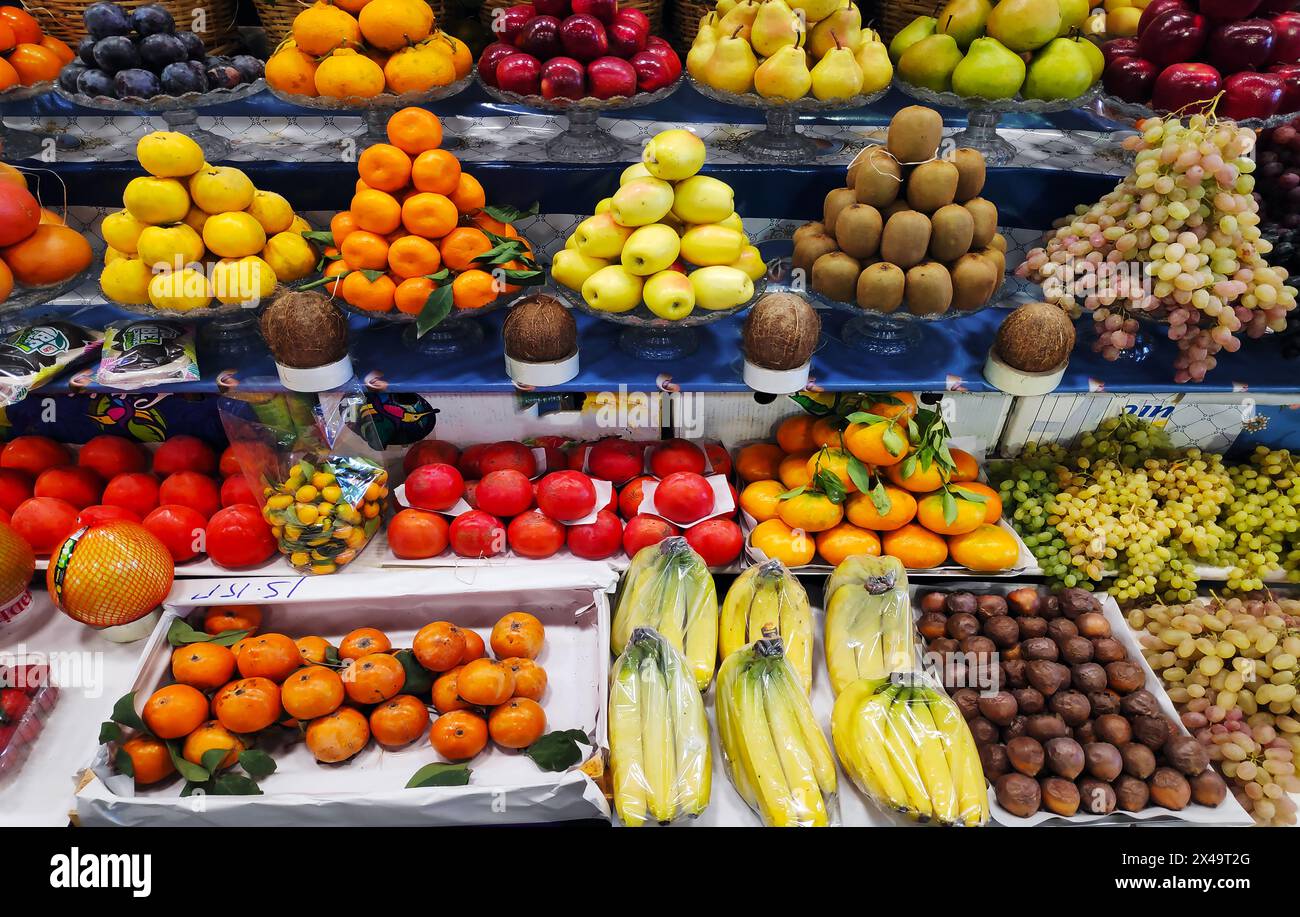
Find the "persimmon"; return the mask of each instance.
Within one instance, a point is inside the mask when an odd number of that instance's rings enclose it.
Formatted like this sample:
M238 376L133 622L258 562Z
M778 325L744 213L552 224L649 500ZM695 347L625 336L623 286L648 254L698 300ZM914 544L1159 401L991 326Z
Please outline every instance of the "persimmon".
M503 616L493 627L489 641L493 652L499 659L518 657L534 659L540 654L544 641L544 627L538 618L526 612L516 611Z
M379 744L389 747L397 747L408 744L423 735L430 722L429 712L423 703L410 694L394 697L382 703L371 712L369 723L371 733Z
M354 630L345 635L340 643L338 652L340 659L356 659L372 653L386 653L393 648L391 641L382 631L372 627L362 627Z
M465 652L465 637L460 628L450 622L438 621L424 626L417 633L413 641L412 649L418 661L424 668L437 672L446 672L459 664Z
M370 728L366 717L356 709L344 706L325 716L313 720L307 724L304 735L307 746L318 761L325 763L336 763L349 759L366 747L370 736Z
M258 676L231 682L219 690L212 700L212 713L223 726L235 733L248 734L257 732L270 726L280 717L282 710L279 687L270 679Z
M156 737L142 734L133 737L122 744L120 749L130 758L135 784L139 786L150 785L159 782L175 773L175 767L166 743Z
M397 657L387 653L371 653L355 660L343 673L342 682L348 697L354 702L364 704L375 704L387 700L400 692L405 680L405 671Z
M444 757L454 761L472 758L483 750L486 745L488 737L488 727L482 718L466 710L456 710L440 716L434 723L430 731L430 742L436 751Z
M177 647L172 653L171 666L173 677L176 681L206 691L216 690L231 680L236 664L235 656L228 647L209 642L198 642Z
M548 678L544 668L531 659L520 657L502 659L502 663L514 673L514 697L525 697L539 702L548 684Z
M493 741L504 748L517 749L527 747L540 738L545 731L546 721L544 710L537 702L525 697L516 697L493 709L488 721L488 729Z
M458 666L440 675L435 681L432 690L432 699L434 707L441 713L447 713L455 710L464 709L471 706L458 695L458 678L463 666Z
M281 703L286 713L299 720L309 720L332 713L343 703L345 696L343 681L333 669L320 665L310 665L299 669L287 678L281 687Z
M240 673L244 678L263 677L277 683L281 682L301 666L301 654L295 642L286 635L277 633L266 633L254 637L242 647L237 659L237 665Z
M457 678L457 690L460 697L472 705L481 706L494 706L508 700L514 692L514 670L500 661L481 658L464 665Z
M207 717L208 702L206 697L194 687L183 684L172 684L159 689L150 696L144 706L142 717L149 730L160 739L174 739L187 735L199 726Z

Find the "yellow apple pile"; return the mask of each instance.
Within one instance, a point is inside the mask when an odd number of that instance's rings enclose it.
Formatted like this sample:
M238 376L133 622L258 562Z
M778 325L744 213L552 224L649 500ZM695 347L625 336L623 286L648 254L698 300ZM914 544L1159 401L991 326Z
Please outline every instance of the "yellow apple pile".
M1104 5L1095 3L1092 5L1099 8L1097 12L1090 15L1084 27L1085 34L1095 36L1100 39L1105 39L1136 36L1138 23L1144 10L1149 4L1151 0L1105 0Z
M727 311L748 301L754 296L753 282L766 272L759 250L751 244L734 209L733 190L728 184L710 176L697 174L705 160L705 144L694 134L681 128L660 132L645 146L642 160L623 171L618 191L596 204L595 214L580 223L554 258L550 272L557 283L579 292L592 309L614 313L628 312L643 302L654 315L667 320L681 320L698 308Z
M223 304L254 303L271 295L276 283L302 279L313 271L318 256L303 234L312 229L281 194L259 190L241 169L208 165L200 147L190 138L177 132L152 132L137 142L137 159L148 174L131 179L123 193L124 209L106 215L100 229L108 245L99 284L107 300L128 305L150 305L161 311L184 312L210 306L214 298Z

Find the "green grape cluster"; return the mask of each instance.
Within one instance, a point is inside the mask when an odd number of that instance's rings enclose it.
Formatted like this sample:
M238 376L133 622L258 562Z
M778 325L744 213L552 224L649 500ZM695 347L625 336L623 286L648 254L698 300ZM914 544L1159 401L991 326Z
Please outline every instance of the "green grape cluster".
M1281 568L1286 570L1289 581L1300 581L1300 487L1300 473L1289 451L1270 449L1260 446L1247 461L1230 468L1233 491L1223 522L1227 537L1219 563L1228 567L1227 586L1230 591L1249 591L1263 588L1265 576Z

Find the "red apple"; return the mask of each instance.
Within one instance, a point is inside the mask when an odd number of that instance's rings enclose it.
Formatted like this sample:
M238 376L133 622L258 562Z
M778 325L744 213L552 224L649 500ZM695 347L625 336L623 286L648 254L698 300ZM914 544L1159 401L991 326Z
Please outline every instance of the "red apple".
M1118 58L1138 56L1138 44L1135 38L1116 38L1104 42L1100 47L1106 64L1108 65Z
M1260 6L1261 0L1200 0L1198 10L1201 14L1209 18L1220 21L1242 20L1250 16Z
M1166 11L1171 9L1184 10L1188 8L1188 4L1183 0L1151 0L1139 19L1136 35L1140 37L1153 20Z
M574 13L587 14L593 16L605 24L609 24L614 21L618 10L618 0L573 0L571 5Z
M1286 12L1275 17L1272 22L1275 37L1271 62L1275 64L1294 63L1300 61L1300 13L1292 12Z
M541 63L534 55L523 52L516 52L501 59L497 65L496 74L497 85L503 90L524 95L536 95L540 93Z
M477 67L480 77L487 85L497 87L495 72L497 64L505 57L518 52L513 45L503 42L493 42L486 47L480 56Z
M564 53L580 61L589 62L606 55L608 51L608 41L604 24L597 18L589 14L575 13L561 22L560 35Z
M1152 96L1152 107L1162 111L1176 111L1197 103L1206 104L1222 89L1222 78L1218 71L1207 64L1193 63L1181 63L1166 67L1157 77Z
M1283 98L1279 110L1286 112L1292 112L1300 110L1300 64L1280 64L1269 67L1269 72L1277 74L1282 77L1284 88Z
M547 61L562 54L563 48L560 36L560 20L551 15L538 15L524 24L516 38L515 45L519 50L525 51L543 61Z
M1218 110L1221 116L1237 120L1252 118L1265 119L1279 112L1283 98L1285 86L1281 76L1274 73L1241 72L1229 76L1224 83L1224 94Z
M1272 57L1275 38L1274 27L1268 19L1253 19L1220 24L1209 36L1206 47L1207 61L1225 75L1265 67Z
M525 24L537 14L533 4L519 4L503 9L495 9L493 13L491 29L497 41L513 45L517 36Z
M637 73L629 62L621 58L607 55L591 62L587 67L587 76L590 95L600 99L631 96L637 91Z
M629 20L616 20L606 28L610 54L626 59L638 52L645 49L647 41L647 34L638 26Z
M1170 9L1157 16L1139 38L1139 47L1141 55L1161 67L1197 60L1206 42L1208 35L1208 24L1204 17L1188 10Z
M583 65L578 61L569 57L553 57L543 65L541 79L541 94L548 99L559 98L580 99L585 96L585 73Z
M651 24L647 16L637 9L631 7L627 7L618 10L615 16L615 21L626 21L634 24L643 31L646 36L650 36Z
M636 53L629 61L636 71L639 91L652 92L671 84L674 78L669 67L660 55L647 50Z
M682 67L681 60L676 52L663 38L656 36L651 36L647 41L645 50L660 57L668 67L672 79L676 79L680 75Z
M1143 58L1133 56L1117 58L1106 67L1103 73L1103 85L1108 93L1126 102L1144 103L1150 100L1159 71L1155 64Z
M544 15L551 16L561 19L571 11L568 0L537 0L533 0L533 5L539 15Z

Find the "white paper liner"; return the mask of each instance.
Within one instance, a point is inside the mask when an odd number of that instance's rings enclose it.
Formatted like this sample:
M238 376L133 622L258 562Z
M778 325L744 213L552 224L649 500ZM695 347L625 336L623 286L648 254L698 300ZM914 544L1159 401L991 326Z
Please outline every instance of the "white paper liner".
M714 492L714 500L712 508L698 519L684 523L668 520L672 524L683 530L691 528L709 519L732 514L736 508L736 501L732 498L730 486L725 475L717 474L709 474L704 478ZM642 500L638 508L638 513L654 515L667 519L656 507L655 497L660 481L646 481L642 486Z

